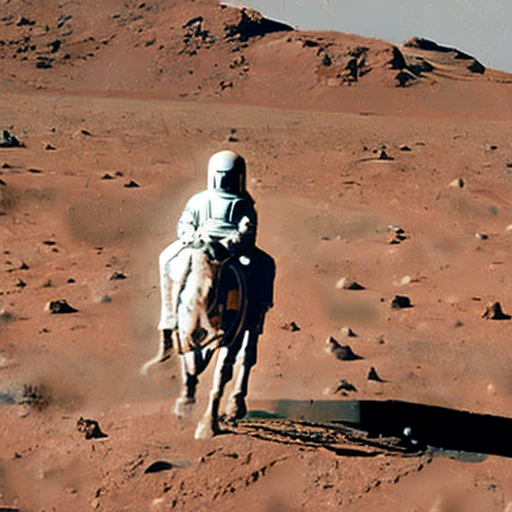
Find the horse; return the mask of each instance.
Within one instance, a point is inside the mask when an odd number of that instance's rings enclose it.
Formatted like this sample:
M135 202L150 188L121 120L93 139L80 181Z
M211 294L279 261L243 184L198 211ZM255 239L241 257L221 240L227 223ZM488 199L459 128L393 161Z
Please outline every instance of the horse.
M226 386L233 377L235 362L239 363L226 410L226 418L235 421L246 415L246 400L250 372L256 361L257 340L262 332L265 313L272 305L275 270L274 259L256 247L242 256L228 255L217 258L218 251L208 252L206 247L187 247L177 254L173 263L173 293L176 306L177 326L172 332L172 343L179 356L182 376L182 390L174 405L174 413L179 416L187 415L195 402L199 378L216 355L214 374L207 407L195 431L195 439L207 439L219 434L220 403ZM163 341L158 355L143 366L144 373L151 364L163 359L169 348Z

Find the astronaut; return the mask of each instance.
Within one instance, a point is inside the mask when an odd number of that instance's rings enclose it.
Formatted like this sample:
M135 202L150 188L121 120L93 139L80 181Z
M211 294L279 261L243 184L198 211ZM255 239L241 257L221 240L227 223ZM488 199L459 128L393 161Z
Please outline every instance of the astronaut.
M164 348L163 360L169 356L172 344L172 333L176 328L177 320L176 316L177 298L172 278L173 274L173 263L177 255L183 248L188 246L201 247L207 246L215 259L225 259L230 255L244 256L250 262L249 254L255 253L255 243L257 223L257 215L254 201L246 189L246 167L244 159L233 151L225 150L216 153L209 159L208 170L207 189L194 195L187 203L178 221L177 230L178 240L169 245L161 254L159 259L161 298L162 307L160 321L158 328L162 331Z

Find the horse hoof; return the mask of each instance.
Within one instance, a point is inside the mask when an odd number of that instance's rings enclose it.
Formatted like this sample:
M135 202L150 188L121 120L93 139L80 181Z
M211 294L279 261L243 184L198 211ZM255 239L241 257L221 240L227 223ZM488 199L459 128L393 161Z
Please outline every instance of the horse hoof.
M234 421L239 420L245 417L247 413L247 407L244 399L240 398L236 398L231 401L227 408L226 415L228 421Z
M212 424L211 420L203 420L199 422L196 428L195 435L194 434L195 439L200 440L204 440L212 438L219 433L218 427L215 428Z
M189 415L194 404L195 400L191 398L185 397L181 397L176 400L174 406L173 411L175 415L180 417Z

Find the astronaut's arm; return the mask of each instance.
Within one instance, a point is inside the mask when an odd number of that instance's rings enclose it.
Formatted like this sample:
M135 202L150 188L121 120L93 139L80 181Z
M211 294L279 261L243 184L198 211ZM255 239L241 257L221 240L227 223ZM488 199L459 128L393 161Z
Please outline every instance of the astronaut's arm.
M244 205L245 207L238 209L236 217L239 219L237 225L237 230L231 235L224 240L224 245L230 250L235 252L239 249L242 250L251 247L255 245L257 224L257 215L255 209L251 206Z

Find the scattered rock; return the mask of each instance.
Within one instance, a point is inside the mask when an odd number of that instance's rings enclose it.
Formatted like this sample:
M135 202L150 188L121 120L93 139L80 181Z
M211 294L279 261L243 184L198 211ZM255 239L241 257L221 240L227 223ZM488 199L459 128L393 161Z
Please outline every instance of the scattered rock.
M394 309L398 309L411 308L412 304L409 297L405 296L397 295L392 299L391 303L391 307Z
M390 161L395 159L392 156L388 155L385 149L381 149L378 158L379 160Z
M100 178L103 180L111 180L115 178L110 174L110 173L106 173Z
M51 144L47 144L45 147L45 150L50 151L55 151L56 149L56 147Z
M372 366L369 371L368 375L367 376L367 380L369 380L379 382L385 382L377 373L374 367Z
M126 188L138 188L139 186L139 184L133 180L129 180L131 181L123 186Z
M344 346L339 344L333 337L329 337L326 341L327 347L330 352L334 354L337 359L344 361L351 361L363 359L362 357L354 353L349 345Z
M39 56L36 58L38 59L36 63L36 68L41 69L51 69L53 66L53 59L47 57Z
M351 290L364 290L365 288L364 286L355 281L351 280L348 279L344 277L339 280L336 284L336 288L338 289Z
M123 280L127 278L127 276L123 273L118 271L114 271L110 277L109 280Z
M407 70L400 70L395 77L396 83L396 87L407 87L412 84L416 82L417 78L414 74Z
M388 226L389 237L388 238L388 244L399 244L403 241L407 240L409 237L406 235L405 230L399 227L393 226Z
M409 152L411 151L411 149L408 145L402 144L404 145L400 145L399 148L400 151Z
M7 148L19 147L23 147L23 144L13 135L7 130L3 130L2 135L0 139L0 147Z
M299 326L293 321L284 324L280 327L284 330L290 331L292 332L296 332L301 330Z
M21 288L25 288L27 285L22 279L18 278L18 281L16 285L14 286Z
M109 437L104 433L102 432L97 421L95 420L85 419L81 416L77 422L76 427L79 433L83 433L86 439L95 439Z
M486 234L480 233L476 233L474 237L482 240L488 240L489 236Z
M74 313L78 311L78 310L68 304L66 300L54 300L56 301L51 301L46 305L45 309L53 314L63 314Z
M357 388L351 383L344 379L342 379L336 388L334 392L334 393L345 392L357 392ZM345 394L347 393L342 393Z
M342 327L340 331L343 336L348 337L357 337L357 334L349 327Z
M495 302L487 305L481 318L492 320L507 320L511 319L511 315L505 314L502 309L500 302Z
M448 186L452 188L461 188L461 189L465 187L465 183L464 179L460 178L458 178L449 183L449 185Z
M28 270L29 268L28 264L27 264L24 262L22 262L19 268L21 270Z
M3 308L0 308L0 326L3 326L8 324L14 321L14 315Z

